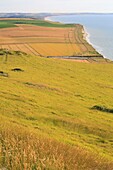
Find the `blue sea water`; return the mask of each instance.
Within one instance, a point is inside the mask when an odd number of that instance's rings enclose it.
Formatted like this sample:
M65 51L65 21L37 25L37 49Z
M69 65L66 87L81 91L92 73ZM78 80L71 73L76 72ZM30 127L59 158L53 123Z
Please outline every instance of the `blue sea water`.
M75 15L65 15L55 16L49 17L50 20L65 23L77 23L82 24L89 35L89 40L93 47L105 57L110 59L113 60L113 14L77 14Z

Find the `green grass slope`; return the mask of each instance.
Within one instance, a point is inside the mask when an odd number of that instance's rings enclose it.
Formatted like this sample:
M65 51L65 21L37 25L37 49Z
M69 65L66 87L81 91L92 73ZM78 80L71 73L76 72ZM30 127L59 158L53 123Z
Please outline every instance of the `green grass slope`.
M1 168L6 168L9 170L36 170L40 169L57 170L57 169L74 170L113 170L113 113L108 111L113 109L113 64L93 63L82 63L53 59L42 58L25 55L9 55L7 59L1 55L0 58L0 135L0 141L1 153L0 151L1 160L0 158ZM20 68L20 71L11 70L15 68ZM100 110L96 107L93 108L94 105L99 106ZM103 106L108 109L102 110Z

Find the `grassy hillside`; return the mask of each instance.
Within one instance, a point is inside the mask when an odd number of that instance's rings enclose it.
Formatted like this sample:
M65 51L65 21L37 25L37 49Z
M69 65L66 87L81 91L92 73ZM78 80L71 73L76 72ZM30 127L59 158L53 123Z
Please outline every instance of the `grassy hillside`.
M113 113L109 111L113 110L113 64L94 62L96 63L80 63L69 61L54 59L50 59L20 54L16 55L8 55L7 59L4 55L0 55L0 131L1 135L0 139L1 155L0 164L1 162L1 168L6 168L9 170L33 170L42 169L55 170L59 169L74 170L113 170Z
M24 19L16 19L18 20L12 19L8 20L4 19L6 20L0 20L0 28L17 27L16 26L16 24L27 24L39 26L52 27L74 27L74 25L72 24L64 24L51 22L42 20L35 20L37 19L32 20L26 19L28 20Z

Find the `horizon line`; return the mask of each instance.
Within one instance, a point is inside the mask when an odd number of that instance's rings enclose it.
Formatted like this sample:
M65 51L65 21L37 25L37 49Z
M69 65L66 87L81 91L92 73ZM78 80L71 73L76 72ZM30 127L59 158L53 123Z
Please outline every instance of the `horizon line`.
M113 12L0 12L0 14L113 14Z

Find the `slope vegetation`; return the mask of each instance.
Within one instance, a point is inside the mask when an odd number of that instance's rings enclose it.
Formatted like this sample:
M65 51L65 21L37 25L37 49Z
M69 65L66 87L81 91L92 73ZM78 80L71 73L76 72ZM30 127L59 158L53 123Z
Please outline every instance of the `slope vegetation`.
M55 59L42 58L37 56L26 55L22 53L13 53L15 54L1 55L0 58L0 134L1 160L0 158L1 168L5 168L9 170L36 170L40 169L63 170L96 170L94 169L103 170L113 170L113 113L107 111L112 110L113 106L112 98L113 94L113 63L105 63L97 62L89 64Z

